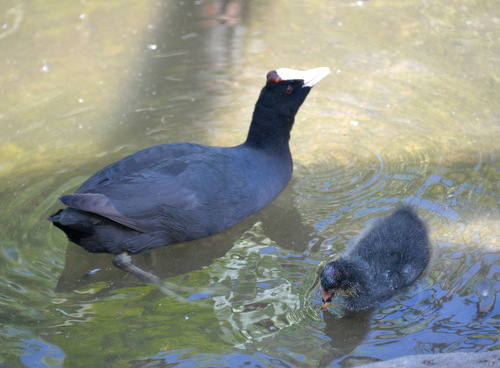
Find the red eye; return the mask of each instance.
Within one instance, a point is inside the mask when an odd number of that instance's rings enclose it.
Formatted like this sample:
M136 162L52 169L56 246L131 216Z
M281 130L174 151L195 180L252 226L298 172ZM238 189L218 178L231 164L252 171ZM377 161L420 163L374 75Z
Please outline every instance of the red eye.
M293 91L293 87L292 86L288 86L286 92L288 94L289 94Z

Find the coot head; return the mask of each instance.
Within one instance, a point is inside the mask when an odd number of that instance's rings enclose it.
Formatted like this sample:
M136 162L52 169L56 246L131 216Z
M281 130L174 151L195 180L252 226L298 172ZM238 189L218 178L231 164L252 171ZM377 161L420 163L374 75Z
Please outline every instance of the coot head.
M363 291L366 286L364 281L365 277L365 272L354 263L342 258L338 259L338 260L328 263L322 272L321 276L322 294L322 305L323 309L326 309L334 296L338 294L345 297L356 297Z
M300 71L287 68L282 68L275 70L269 72L266 77L267 82L265 87L262 90L258 101L265 107L277 110L280 115L289 116L295 116L301 105L304 101L313 86L330 73L329 67L320 67L304 71Z
M330 73L329 67L320 67L304 71L300 71L287 68L282 68L271 71L267 74L266 80L266 84L262 89L258 100L256 104L249 132L245 144L250 147L290 155L289 151L288 142L290 138L290 132L294 123L295 116L313 86Z

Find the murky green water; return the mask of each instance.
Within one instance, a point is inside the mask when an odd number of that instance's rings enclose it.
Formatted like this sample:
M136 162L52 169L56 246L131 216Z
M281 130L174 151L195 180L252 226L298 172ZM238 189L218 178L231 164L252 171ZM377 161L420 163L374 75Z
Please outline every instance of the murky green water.
M484 352L498 349L500 230L499 182L500 126L498 1L393 2L376 0L364 1L184 1L86 2L6 0L0 4L0 251L0 367L117 367L274 366L350 366L412 354L450 352ZM145 285L111 266L110 256L89 254L70 242L45 219L60 207L56 197L74 190L89 176L106 164L153 144L183 141L215 145L234 145L244 140L254 104L268 71L283 66L304 69L328 65L334 72L314 88L297 117L291 142L295 163L294 181L274 203L231 229L208 239L169 247L135 257L134 262L177 285L177 297L168 297L154 286ZM347 318L334 306L327 312L319 312L318 273L325 261L353 246L369 225L403 201L415 205L430 227L433 259L423 277L407 291L373 311Z

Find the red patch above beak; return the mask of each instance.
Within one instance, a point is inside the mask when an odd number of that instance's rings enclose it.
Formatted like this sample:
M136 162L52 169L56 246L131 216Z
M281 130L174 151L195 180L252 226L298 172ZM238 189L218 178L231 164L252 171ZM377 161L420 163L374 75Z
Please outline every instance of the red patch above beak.
M268 83L272 84L274 83L281 82L282 80L282 79L278 74L276 71L271 71L267 74L266 78Z

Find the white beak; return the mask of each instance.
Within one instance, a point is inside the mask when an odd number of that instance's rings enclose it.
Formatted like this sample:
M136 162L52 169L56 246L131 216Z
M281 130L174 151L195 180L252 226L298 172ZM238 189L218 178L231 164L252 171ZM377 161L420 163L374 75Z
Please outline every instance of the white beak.
M327 67L320 67L312 69L305 71L300 71L287 68L281 68L276 70L276 72L282 80L304 80L304 84L303 87L312 87L316 84L322 79L330 73L330 69Z

